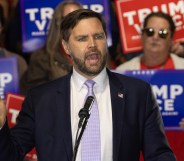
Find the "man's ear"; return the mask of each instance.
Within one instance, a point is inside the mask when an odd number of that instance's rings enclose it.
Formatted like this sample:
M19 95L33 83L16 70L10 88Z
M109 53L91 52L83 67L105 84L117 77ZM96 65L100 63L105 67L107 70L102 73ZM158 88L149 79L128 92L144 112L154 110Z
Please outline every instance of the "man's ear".
M69 55L70 55L70 50L68 44L65 40L62 40L62 45L64 49L65 52Z

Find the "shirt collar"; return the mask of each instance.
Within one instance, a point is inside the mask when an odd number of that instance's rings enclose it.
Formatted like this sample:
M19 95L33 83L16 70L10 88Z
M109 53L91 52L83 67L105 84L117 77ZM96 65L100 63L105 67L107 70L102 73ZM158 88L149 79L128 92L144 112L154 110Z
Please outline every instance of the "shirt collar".
M93 80L96 82L94 88L96 88L96 89L101 91L102 90L104 89L108 82L108 77L107 72L105 67ZM74 83L77 89L77 91L80 91L84 85L84 84L87 79L81 75L73 68L73 72L72 77Z

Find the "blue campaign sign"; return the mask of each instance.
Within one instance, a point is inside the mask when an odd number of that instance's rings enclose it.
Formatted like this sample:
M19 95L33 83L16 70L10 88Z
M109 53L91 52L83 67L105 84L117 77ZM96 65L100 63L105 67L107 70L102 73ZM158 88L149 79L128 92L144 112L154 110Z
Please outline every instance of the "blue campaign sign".
M89 9L90 9L97 12L102 14L105 21L107 25L107 34L108 32L107 38L108 46L111 46L112 44L111 26L110 14L109 7L110 7L109 0L92 0L88 1L84 0L78 0L78 3L79 1L82 5L83 3L83 7Z
M30 52L42 47L45 43L45 41L48 29L49 23L52 17L52 15L54 11L55 6L59 3L59 0L45 1L47 0L20 0L19 2L21 7L21 11L22 33L22 47L24 52Z
M157 100L163 119L165 128L167 130L180 130L179 123L181 120L181 118L184 118L184 70L134 70L130 71L119 72L119 70L118 73L124 74L129 76L138 78L148 82L152 85L152 88Z
M52 18L52 14L53 16L54 8L63 0L51 0L53 1L47 0L20 0L19 2L21 7L22 37L22 44L23 52L31 52L36 50L42 47L45 43L48 30L50 21ZM108 36L107 38L109 47L111 44L112 46L111 30L110 25L109 6L109 2L105 0L92 0L88 1L84 0L79 0L77 1L83 4L84 8L88 8L95 11L103 14L105 19L107 23L107 30Z
M19 91L19 81L18 76L17 61L16 57L10 57L6 58L0 58L0 97L3 99L5 99L5 94L8 92L14 93L18 93Z

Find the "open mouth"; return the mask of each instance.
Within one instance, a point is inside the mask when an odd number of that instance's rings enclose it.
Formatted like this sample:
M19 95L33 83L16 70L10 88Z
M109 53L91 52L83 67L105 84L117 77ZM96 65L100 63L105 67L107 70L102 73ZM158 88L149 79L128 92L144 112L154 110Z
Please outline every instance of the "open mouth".
M86 56L86 61L89 63L93 64L97 63L100 59L100 55L97 53L92 53L94 54L90 54Z
M86 57L87 60L92 60L99 59L99 54L95 53L94 54L90 54L87 56Z

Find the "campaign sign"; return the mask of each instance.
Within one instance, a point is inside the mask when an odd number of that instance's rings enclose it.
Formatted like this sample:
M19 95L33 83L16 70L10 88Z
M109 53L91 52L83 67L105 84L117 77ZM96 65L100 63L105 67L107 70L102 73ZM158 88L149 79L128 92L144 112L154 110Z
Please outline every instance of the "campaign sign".
M9 127L13 127L16 123L16 119L19 113L22 106L22 104L24 100L24 96L18 95L11 93L7 93L6 98L6 102L5 104L7 108L7 113L8 123ZM37 159L36 150L34 149L26 155L26 158L31 159L33 161Z
M177 41L184 41L184 20L183 22L184 16L184 0L149 0L149 2L146 0L115 0L115 1L118 17L119 26L121 33L120 33L122 45L123 47L124 53L134 52L138 51L142 49L141 39L141 30L144 19L149 13L154 12L161 11L167 13L171 15L175 23L176 27L176 32L174 36L174 40Z
M110 6L108 5L110 5L108 0L92 0L88 1L84 0L76 0L79 2L84 5L82 6L87 9L89 9L102 14L104 19L106 23L106 27L107 27L106 29L108 34L107 35L107 40L108 46L111 46L113 42L112 43L111 27L111 22L109 8Z
M8 92L6 95L6 106L8 110L7 113L8 123L9 127L13 127L16 123L16 119L18 115L22 105L24 98L24 96L19 95Z
M184 102L183 104L184 96L184 70L131 70L127 71L114 71L116 72L133 77L138 78L150 83L152 86L153 93L155 94L159 108L161 112L163 118L164 124L166 130L172 130L172 129L176 130L180 130L179 123L181 120L181 118L184 118Z
M5 99L5 96L6 92L18 93L19 91L19 85L18 72L17 61L16 57L5 57L7 58L1 57L0 60L0 97L3 99Z
M44 46L48 32L49 27L54 11L55 7L63 0L51 0L53 1L47 0L20 0L19 2L21 7L22 37L22 47L24 52L31 52L36 50ZM107 29L108 35L108 46L112 45L111 34L109 10L109 2L105 0L92 0L88 1L84 0L80 0L77 2L79 2L85 7L83 8L88 8L95 11L103 14L106 21L108 25Z
M46 1L44 0L20 0L19 2L21 7L19 8L21 8L22 36L22 47L24 52L30 52L42 47L43 45L44 47L46 37L48 30L49 24L53 14L55 6L58 4L59 0Z

